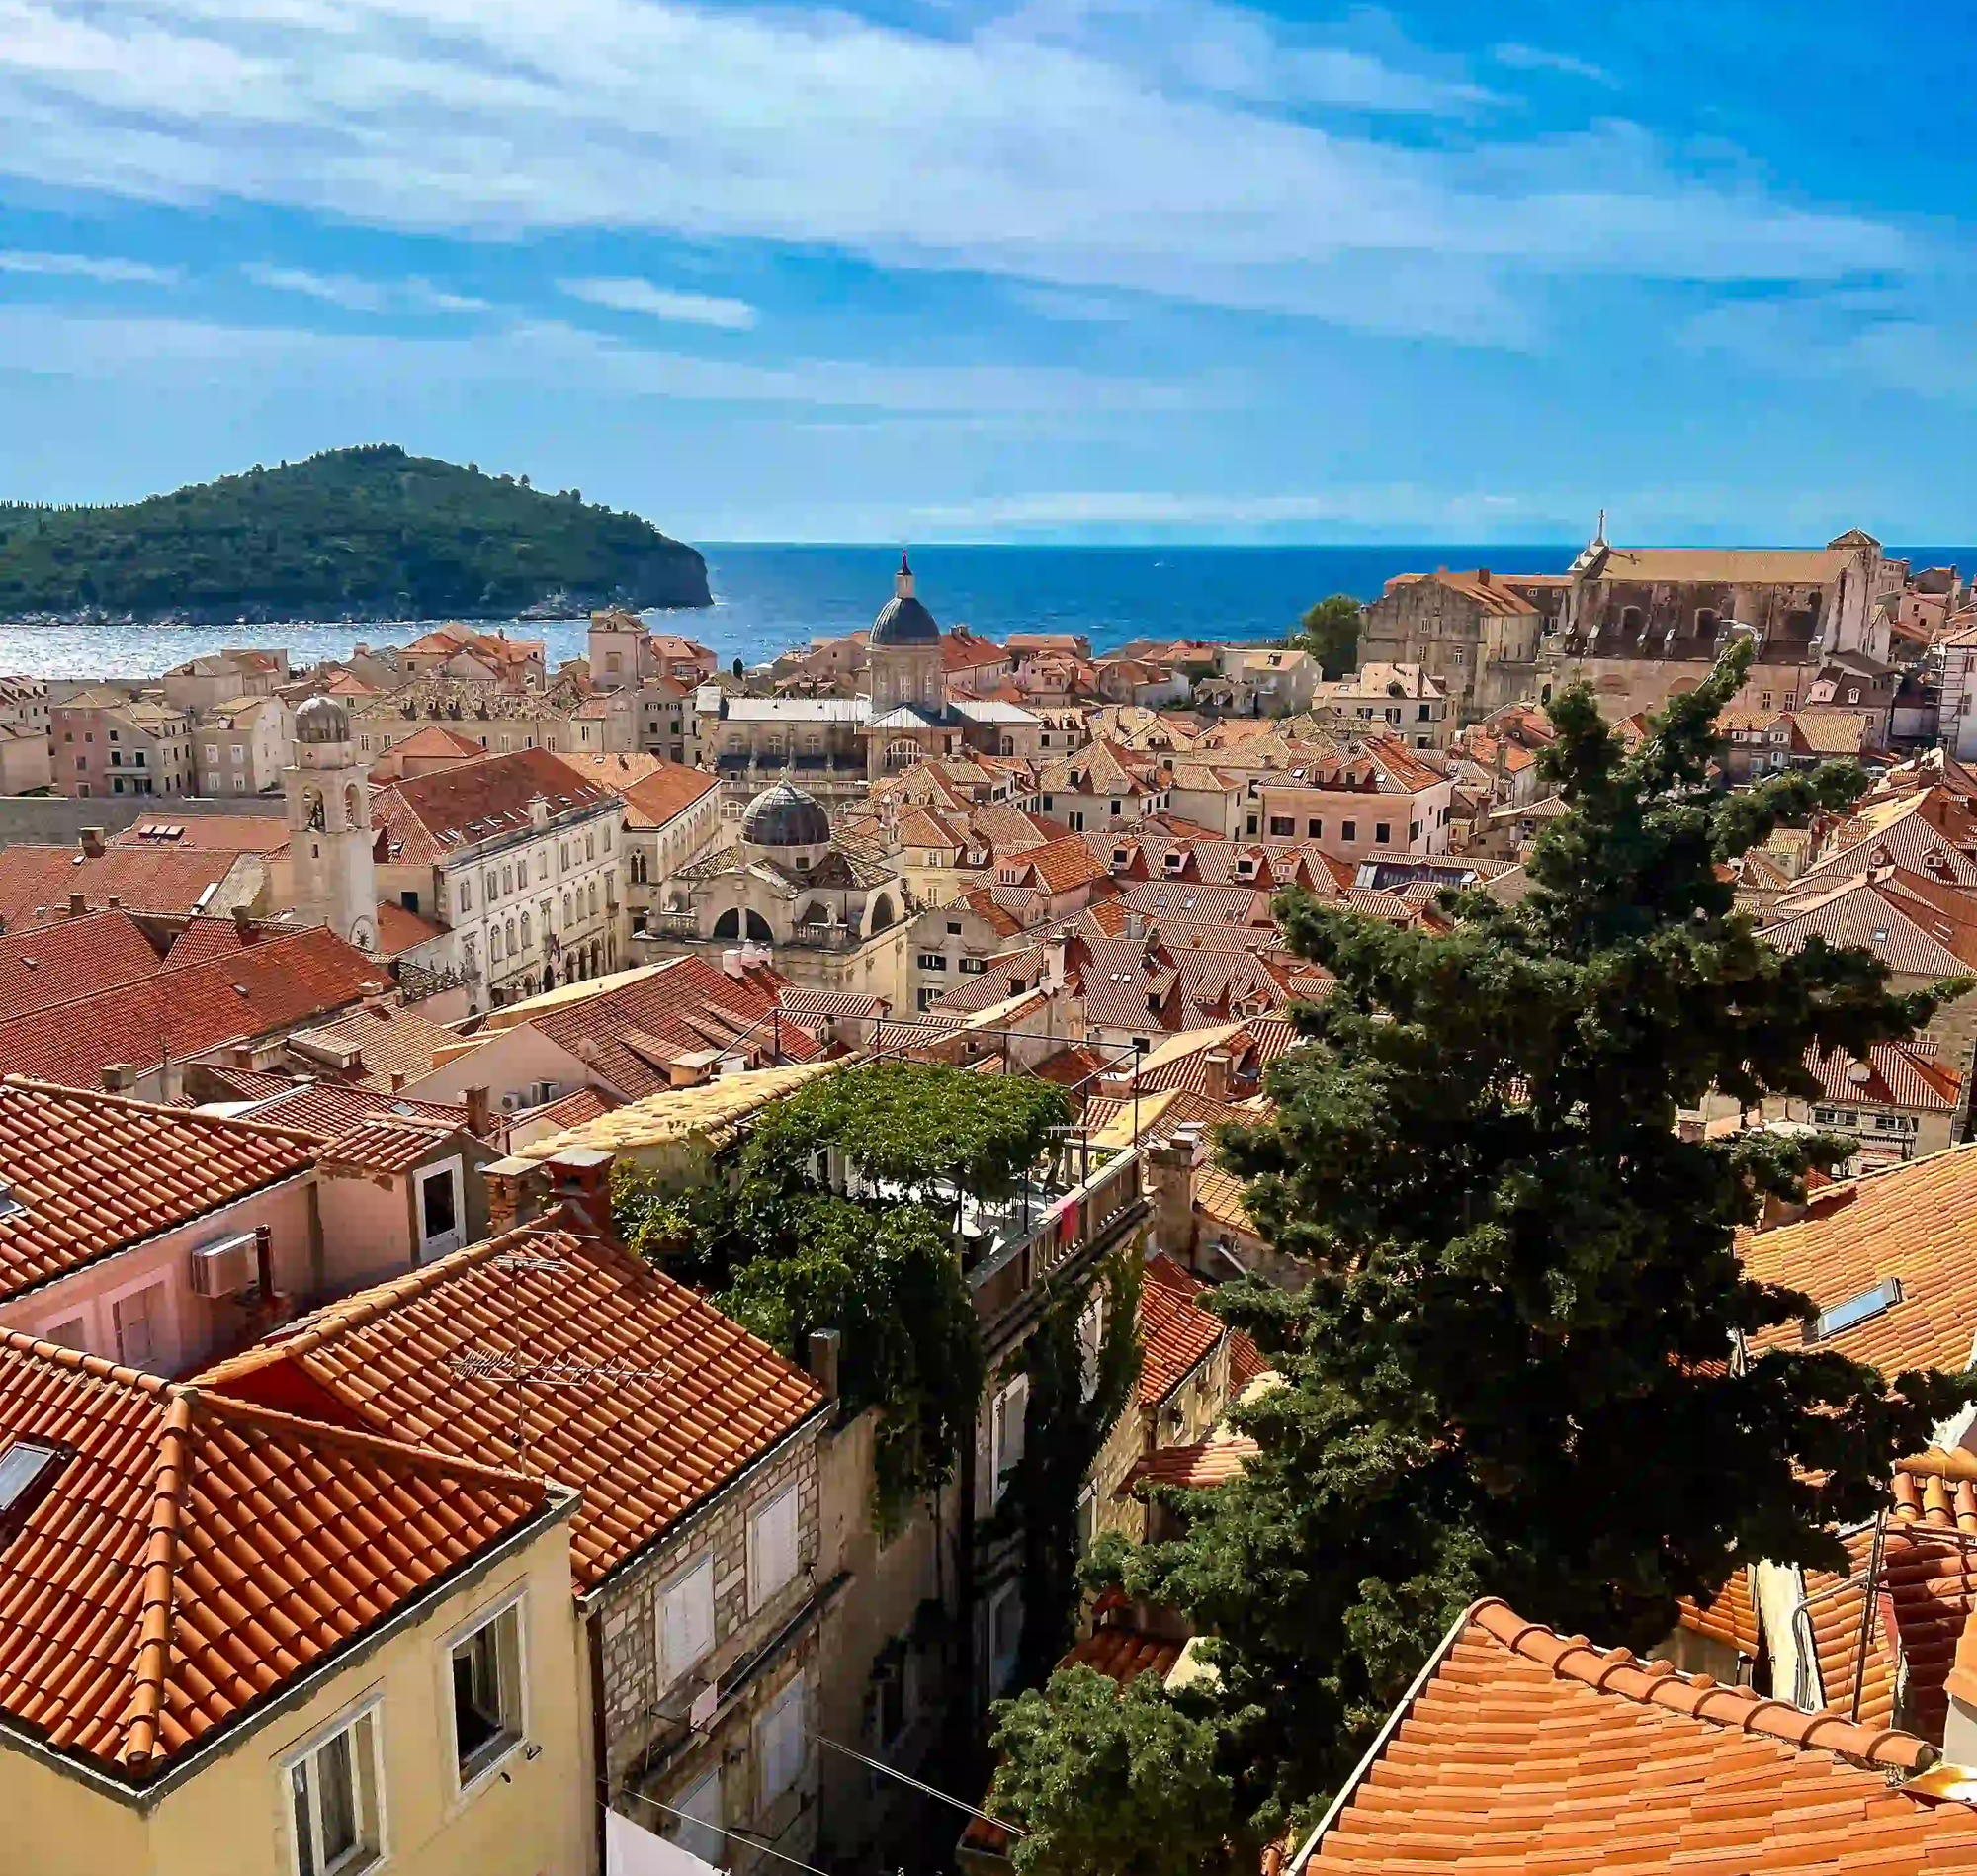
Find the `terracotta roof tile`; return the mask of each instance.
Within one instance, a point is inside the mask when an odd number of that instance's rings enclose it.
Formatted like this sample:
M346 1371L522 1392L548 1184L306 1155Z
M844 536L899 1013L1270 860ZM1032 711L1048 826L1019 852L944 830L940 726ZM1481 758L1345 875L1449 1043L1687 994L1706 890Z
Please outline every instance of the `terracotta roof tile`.
M584 1494L572 1531L572 1568L579 1588L588 1589L793 1430L823 1403L816 1382L690 1290L616 1249L560 1230L554 1214L537 1225L466 1248L398 1279L337 1302L203 1376L201 1386L237 1399L292 1399L297 1383L311 1384L365 1424L386 1428L438 1452L498 1464L514 1462L517 1424L525 1429L524 1471L546 1475ZM534 1364L581 1363L599 1374L594 1383L525 1389L504 1377L455 1366L519 1347ZM516 1254L551 1267L511 1267Z
M1200 1307L1196 1301L1210 1287L1162 1252L1146 1258L1137 1324L1142 1350L1142 1369L1139 1392L1142 1405L1158 1408L1232 1332L1221 1318ZM1247 1344L1248 1337L1234 1333L1233 1341Z
M390 1174L402 1172L429 1161L455 1135L457 1128L409 1117L386 1115L362 1123L327 1143L320 1151L320 1163Z
M457 764L381 788L372 799L372 822L382 830L392 864L435 864L477 842L520 830L530 825L530 803L539 797L548 801L552 816L611 802L611 791L581 775L547 749L526 749Z
M121 1062L148 1069L167 1051L181 1062L228 1043L278 1032L341 1010L386 986L381 966L325 926L275 937L229 955L170 970L0 1022L0 1069L79 1084L96 1082L104 1066Z
M1138 1459L1114 1495L1127 1496L1147 1487L1162 1486L1197 1490L1210 1489L1241 1475L1260 1449L1255 1440L1246 1435L1219 1434L1188 1445L1160 1448Z
M1578 1876L1633 1865L1722 1873L1853 1870L1903 1876L1977 1859L1977 1811L1956 1803L1937 1805L1890 1786L1890 1777L1919 1770L1934 1754L1926 1743L1907 1735L1800 1713L1777 1701L1552 1633L1492 1600L1477 1605L1337 1810L1291 1866L1300 1873L1380 1872L1380 1876L1527 1871Z
M110 837L106 845L114 851L232 854L245 853L272 853L289 844L292 834L281 814L262 815L187 814L177 818L167 812L147 816Z
M325 1023L294 1032L295 1039L356 1045L361 1052L359 1084L381 1091L389 1091L394 1073L412 1081L431 1073L438 1051L461 1040L456 1033L427 1019L417 1008L395 1007L378 1008L367 1002Z
M1934 1367L1956 1373L1967 1364L1977 1332L1977 1148L1964 1146L1818 1190L1801 1220L1747 1236L1740 1248L1745 1267L1756 1278L1806 1293L1820 1310L1829 1310L1874 1289L1888 1278L1901 1279L1901 1301L1817 1344L1872 1365L1891 1378L1907 1368ZM1767 1332L1762 1344L1798 1346L1803 1338L1798 1327L1784 1326Z
M648 754L581 756L561 753L559 758L580 778L618 795L625 807L625 823L628 828L651 830L663 827L720 786L719 777L710 772Z
M40 846L18 843L0 848L0 924L9 932L66 917L71 893L82 892L89 906L100 909L113 896L128 910L188 913L223 881L240 857L232 852L132 851L114 847L95 859L82 855L76 847Z
M443 929L438 923L404 906L395 900L382 900L377 903L378 955L387 960L394 959L441 936Z
M187 1390L0 1330L0 1450L18 1439L52 1439L75 1449L20 1532L0 1549L0 1712L55 1749L140 1782L309 1667L360 1638L398 1606L528 1518L545 1502L541 1483Z
M57 1087L11 1077L0 1088L0 1178L20 1208L0 1216L0 1295L11 1295L80 1267L311 1167L322 1139L312 1132L154 1105L88 1090Z
M142 926L122 910L90 913L83 917L0 935L0 1019L74 999L83 993L150 975L162 967L160 953Z
M206 1071L218 1083L232 1091L232 1098L255 1104L239 1117L290 1131L333 1138L375 1119L395 1115L451 1126L466 1125L467 1112L464 1106L416 1100L360 1084L295 1079L225 1067Z

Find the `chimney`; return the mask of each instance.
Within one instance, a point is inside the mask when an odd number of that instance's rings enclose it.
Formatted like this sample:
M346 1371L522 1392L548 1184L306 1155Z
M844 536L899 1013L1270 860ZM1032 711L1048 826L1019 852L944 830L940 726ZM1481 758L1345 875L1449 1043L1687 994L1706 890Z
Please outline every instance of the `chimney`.
M82 891L72 891L68 895L68 916L72 919L84 916L88 909L86 895Z
M120 1063L105 1065L101 1070L102 1085L105 1091L115 1093L128 1092L134 1084L135 1072L130 1065Z
M1207 1052L1204 1059L1204 1092L1207 1098L1219 1102L1227 1102L1230 1098L1233 1062L1230 1052L1225 1049L1214 1049Z
M1478 584L1487 587L1491 584L1491 571L1486 567L1478 568L1477 577Z
M742 954L738 947L731 947L722 952L722 969L729 978L739 980L743 977Z
M82 853L89 858L102 858L106 850L106 830L98 825L79 829L79 842Z
M577 1232L610 1245L618 1242L610 1203L610 1178L614 1155L595 1149L576 1147L563 1149L546 1163L552 1179L552 1195Z
M488 1137L494 1130L489 1086L483 1085L469 1086L465 1091L468 1130L478 1138Z
M483 1169L489 1208L489 1236L498 1236L513 1229L533 1213L531 1185L540 1170L537 1160L512 1156L489 1162Z
M1130 939L1143 939L1146 933L1146 921L1143 913L1135 909L1130 909L1125 912L1124 935Z
M1166 1142L1149 1149L1145 1155L1148 1183L1151 1188L1153 1248L1168 1253L1184 1264L1192 1265L1195 1236L1194 1202L1194 1169L1200 1137L1199 1128L1184 1125Z
M828 1401L836 1401L839 1397L839 1368L841 1333L836 1327L813 1331L808 1337L807 1368Z
M248 939L252 932L252 919L250 909L244 905L236 905L230 909L236 931L243 941Z
M184 1065L178 1059L167 1057L160 1066L158 1100L160 1105L176 1105L184 1091Z
M249 1044L235 1044L229 1051L230 1066L238 1069L251 1070L255 1067L255 1052Z

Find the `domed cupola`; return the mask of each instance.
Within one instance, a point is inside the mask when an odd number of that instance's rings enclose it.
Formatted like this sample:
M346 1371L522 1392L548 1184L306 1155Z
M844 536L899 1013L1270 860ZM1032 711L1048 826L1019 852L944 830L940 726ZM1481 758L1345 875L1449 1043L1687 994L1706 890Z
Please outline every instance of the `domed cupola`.
M827 812L817 801L784 778L759 794L747 806L741 824L741 838L746 844L768 850L813 849L827 846L832 835Z
M941 640L940 628L932 615L915 596L913 577L906 554L903 553L900 568L895 581L895 595L878 614L870 634L869 644L875 648L894 648L907 646L938 646Z

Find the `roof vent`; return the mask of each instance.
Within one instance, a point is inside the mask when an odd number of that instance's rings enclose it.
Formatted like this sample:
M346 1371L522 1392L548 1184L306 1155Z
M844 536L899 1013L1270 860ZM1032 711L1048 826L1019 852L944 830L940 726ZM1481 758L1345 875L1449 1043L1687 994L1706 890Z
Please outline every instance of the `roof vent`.
M1821 1313L1805 1323L1805 1338L1807 1342L1821 1341L1844 1332L1879 1316L1903 1300L1903 1288L1899 1278L1889 1278L1874 1287Z

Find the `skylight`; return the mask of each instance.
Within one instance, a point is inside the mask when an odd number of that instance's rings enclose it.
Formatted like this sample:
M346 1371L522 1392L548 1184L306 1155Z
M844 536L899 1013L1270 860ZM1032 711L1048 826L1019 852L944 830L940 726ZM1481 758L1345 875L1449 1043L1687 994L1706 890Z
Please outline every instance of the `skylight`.
M1820 1341L1846 1331L1877 1317L1901 1301L1904 1296L1899 1278L1890 1278L1870 1289L1823 1311L1807 1323L1807 1340Z
M26 1441L17 1441L0 1453L0 1519L4 1519L63 1457L62 1451L54 1446Z

